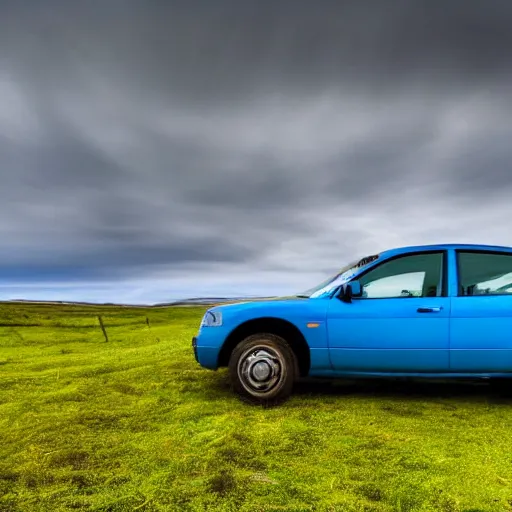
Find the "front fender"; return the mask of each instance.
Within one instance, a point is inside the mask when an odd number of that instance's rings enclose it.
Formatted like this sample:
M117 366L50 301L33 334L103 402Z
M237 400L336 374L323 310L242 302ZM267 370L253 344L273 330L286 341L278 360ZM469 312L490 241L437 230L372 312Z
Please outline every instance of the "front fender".
M201 366L212 369L216 369L227 364L230 354L236 344L249 335L258 332L271 332L291 339L292 343L302 344L302 349L310 353L311 362L318 361L323 368L328 360L327 349L327 337L326 314L329 300L317 299L305 300L284 300L241 303L219 306L211 309L222 313L222 325L214 327L202 327L195 341L197 358Z

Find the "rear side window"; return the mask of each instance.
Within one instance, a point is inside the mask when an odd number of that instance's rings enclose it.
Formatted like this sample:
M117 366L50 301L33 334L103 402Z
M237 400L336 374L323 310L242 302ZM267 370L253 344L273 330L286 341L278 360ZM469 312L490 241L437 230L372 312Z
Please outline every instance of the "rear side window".
M472 252L467 252L459 251L458 256L459 284L459 295L464 296L487 295L505 295L512 294L512 254L500 253Z

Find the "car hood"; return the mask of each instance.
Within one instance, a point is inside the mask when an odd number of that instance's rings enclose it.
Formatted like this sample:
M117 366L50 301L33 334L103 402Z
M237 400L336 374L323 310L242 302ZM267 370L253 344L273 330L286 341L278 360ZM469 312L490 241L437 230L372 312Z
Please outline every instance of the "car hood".
M312 300L307 298L287 297L278 297L274 299L254 300L219 305L208 309L212 311L221 311L226 314L237 313L250 310L253 311L260 310L271 311L286 308L294 308L298 306L300 307Z

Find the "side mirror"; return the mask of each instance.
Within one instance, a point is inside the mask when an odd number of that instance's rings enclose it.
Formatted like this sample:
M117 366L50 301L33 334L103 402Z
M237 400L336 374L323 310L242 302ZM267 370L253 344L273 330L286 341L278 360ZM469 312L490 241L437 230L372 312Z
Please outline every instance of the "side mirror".
M357 280L355 280L343 285L340 295L340 299L345 302L350 302L353 297L362 297L362 288L360 282Z

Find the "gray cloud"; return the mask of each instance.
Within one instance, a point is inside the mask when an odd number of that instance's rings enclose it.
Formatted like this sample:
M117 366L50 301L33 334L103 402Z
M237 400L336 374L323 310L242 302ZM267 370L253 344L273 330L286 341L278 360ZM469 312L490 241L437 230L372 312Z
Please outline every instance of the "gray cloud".
M168 294L283 293L308 287L350 259L397 245L460 240L512 244L503 221L512 214L512 176L510 66L512 8L508 2L388 2L162 2L2 2L0 13L0 269L6 297L19 282L30 296L29 283L49 282L43 293L100 297L163 300Z

